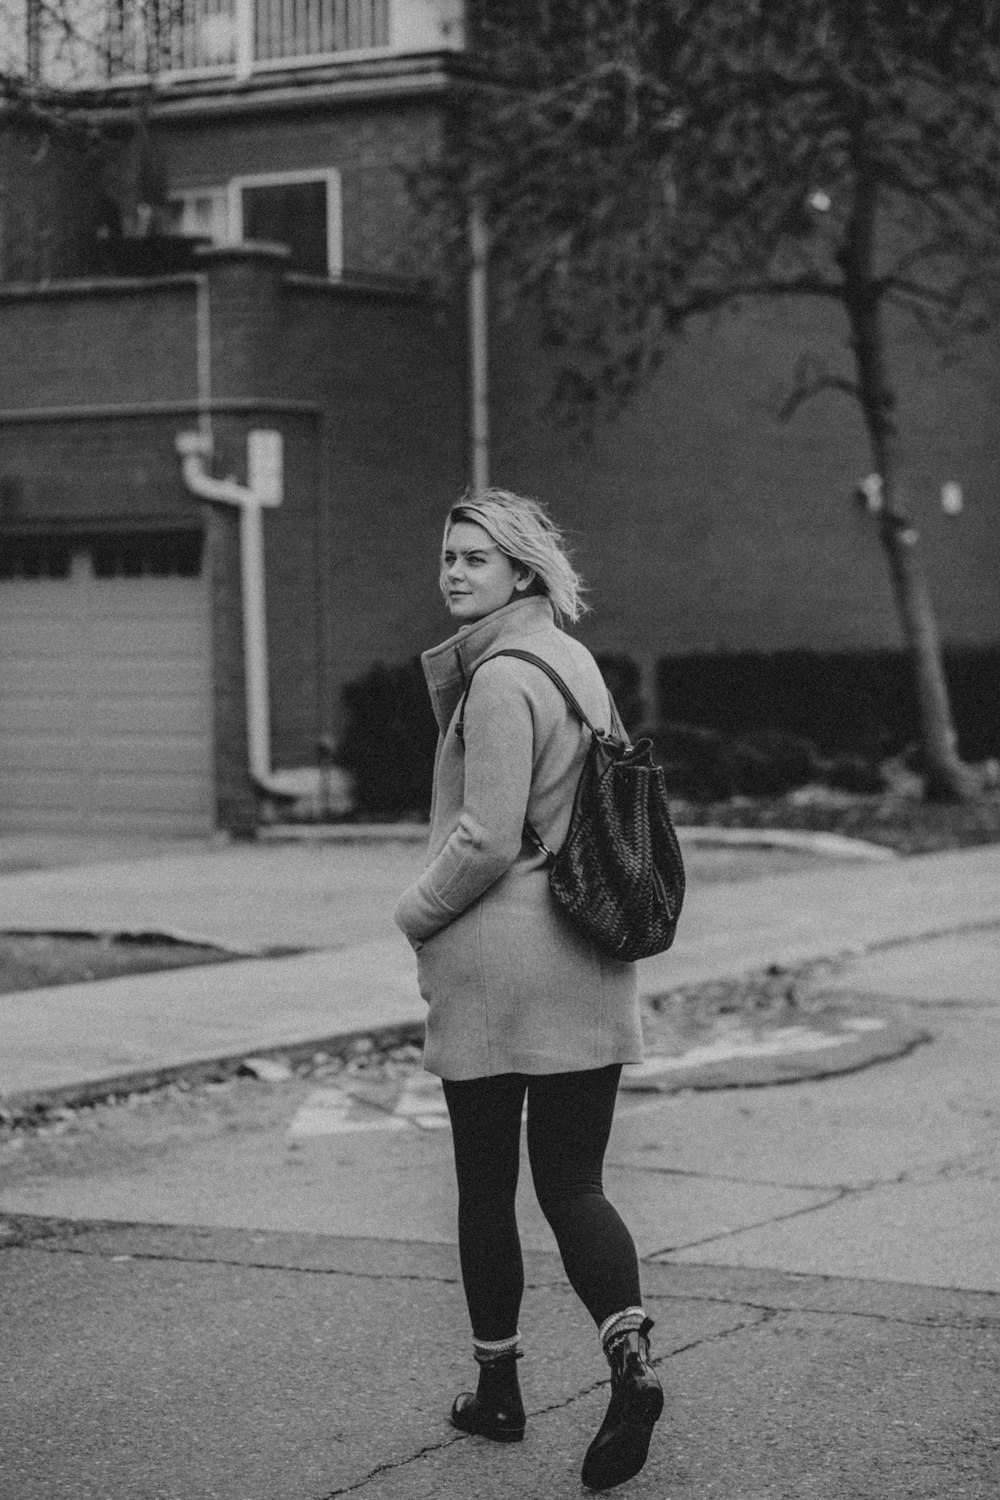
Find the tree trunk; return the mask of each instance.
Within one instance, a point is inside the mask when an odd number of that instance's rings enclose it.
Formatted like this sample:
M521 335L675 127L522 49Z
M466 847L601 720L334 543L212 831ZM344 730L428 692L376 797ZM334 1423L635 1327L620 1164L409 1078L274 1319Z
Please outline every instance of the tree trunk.
M972 800L980 790L977 776L959 757L934 610L916 549L918 536L900 502L900 470L895 395L887 376L882 301L884 291L877 273L877 236L880 184L869 155L864 114L858 113L851 142L856 188L838 259L843 275L843 299L851 329L858 395L882 492L878 533L887 557L896 603L912 666L918 699L927 797L940 800Z
M960 759L933 604L917 551L918 536L900 502L900 467L894 418L895 398L885 375L883 332L876 299L868 289L849 306L861 403L876 469L882 483L882 505L879 515L879 537L887 557L896 604L912 667L918 699L927 796L934 801L972 800L982 791L976 773Z
M918 697L927 797L933 801L972 800L981 790L977 774L960 760L933 606L917 551L917 534L894 505L880 517L880 540L885 550L897 605L912 666ZM889 476L883 475L884 483L889 490Z

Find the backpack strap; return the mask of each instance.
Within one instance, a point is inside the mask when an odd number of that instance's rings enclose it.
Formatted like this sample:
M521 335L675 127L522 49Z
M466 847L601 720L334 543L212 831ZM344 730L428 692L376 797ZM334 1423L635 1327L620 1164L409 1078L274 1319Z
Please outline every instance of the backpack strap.
M603 732L595 728L572 692L559 674L546 661L532 653L515 648L508 648L494 653L480 662L471 675L462 697L458 721L456 725L456 737L464 743L464 721L466 704L472 680L476 670L488 661L500 656L509 656L518 658L536 666L545 673L559 690L571 711L596 739L603 738ZM548 866L552 865L556 857L554 852L546 845L529 820L525 818L523 828L524 837L543 855ZM608 696L613 722L622 723L609 690Z
M471 674L462 697L458 722L456 726L456 736L464 742L464 721L466 704L475 671L487 662L501 656L515 657L535 665L547 675L561 693L570 709L582 724L596 736L601 737L603 732L596 729L565 682L555 669L540 657L529 652L514 648L509 648L494 653L480 662ZM612 703L612 711L616 712Z

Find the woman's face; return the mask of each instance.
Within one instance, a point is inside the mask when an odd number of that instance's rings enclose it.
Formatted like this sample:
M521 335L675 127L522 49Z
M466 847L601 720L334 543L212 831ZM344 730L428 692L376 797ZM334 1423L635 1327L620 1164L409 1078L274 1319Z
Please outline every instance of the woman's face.
M508 603L528 586L532 575L516 567L481 526L467 521L458 521L449 530L443 554L440 584L449 613L463 623L478 621Z

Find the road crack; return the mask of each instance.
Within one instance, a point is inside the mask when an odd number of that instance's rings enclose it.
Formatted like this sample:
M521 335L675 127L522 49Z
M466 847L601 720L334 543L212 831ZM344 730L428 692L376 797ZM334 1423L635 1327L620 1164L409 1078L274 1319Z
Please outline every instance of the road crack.
M690 1168L682 1168L637 1162L609 1163L618 1170L640 1172L710 1182L719 1182L770 1188L780 1190L821 1193L863 1191L883 1186L892 1186L904 1179L905 1175L883 1179L867 1179L859 1184L791 1182L759 1178L737 1174L719 1173Z
M802 1206L733 1228L728 1227L697 1239L672 1245L650 1253L645 1259L658 1263L662 1257L724 1241L748 1232L822 1211L846 1200L856 1190L847 1188L831 1190L830 1196L823 1202Z
M405 1468L410 1464L425 1460L469 1438L465 1433L457 1433L439 1442L426 1445L407 1457L388 1461L378 1465L366 1475L351 1483L316 1496L314 1500L340 1500L341 1496L358 1492L385 1473ZM655 1366L665 1366L672 1360L698 1349L762 1326L782 1314L784 1310L765 1309L754 1309L760 1316L741 1321L733 1326L689 1341L653 1358L650 1362ZM604 1378L593 1382L562 1400L527 1409L528 1418L538 1418L570 1408L578 1402L609 1386L609 1378Z
M768 1315L801 1314L825 1318L851 1318L886 1324L917 1328L995 1331L1000 1321L1000 1293L978 1292L975 1296L995 1299L997 1308L996 1316L956 1318L938 1316L910 1317L895 1313L875 1312L868 1309L860 1310L848 1307L824 1307L805 1304L780 1305L768 1302L758 1302L751 1298L692 1291L668 1292L658 1291L647 1295L646 1301L651 1304L659 1301L700 1302L716 1305L749 1308ZM810 1275L805 1280L851 1284L855 1279Z
M740 1225L725 1228L695 1239L664 1247L646 1255L643 1259L656 1263L663 1263L660 1258L727 1240L752 1231L824 1211L854 1197L882 1190L968 1174L978 1158L973 1154L968 1157L949 1158L937 1164L930 1163L885 1179L872 1179L856 1184L797 1185L762 1181L747 1178L679 1171L675 1174L737 1183L827 1194L823 1201L801 1206ZM662 1171L664 1169L640 1167L636 1170Z

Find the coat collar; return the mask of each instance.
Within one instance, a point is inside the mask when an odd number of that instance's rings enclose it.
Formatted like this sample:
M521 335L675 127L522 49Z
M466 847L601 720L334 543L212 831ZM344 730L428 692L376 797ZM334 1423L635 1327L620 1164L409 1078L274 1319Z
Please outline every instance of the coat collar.
M436 647L424 653L421 658L437 723L442 732L446 730L472 673L485 658L496 651L541 631L555 628L552 607L547 597L533 596L517 600L470 624Z

